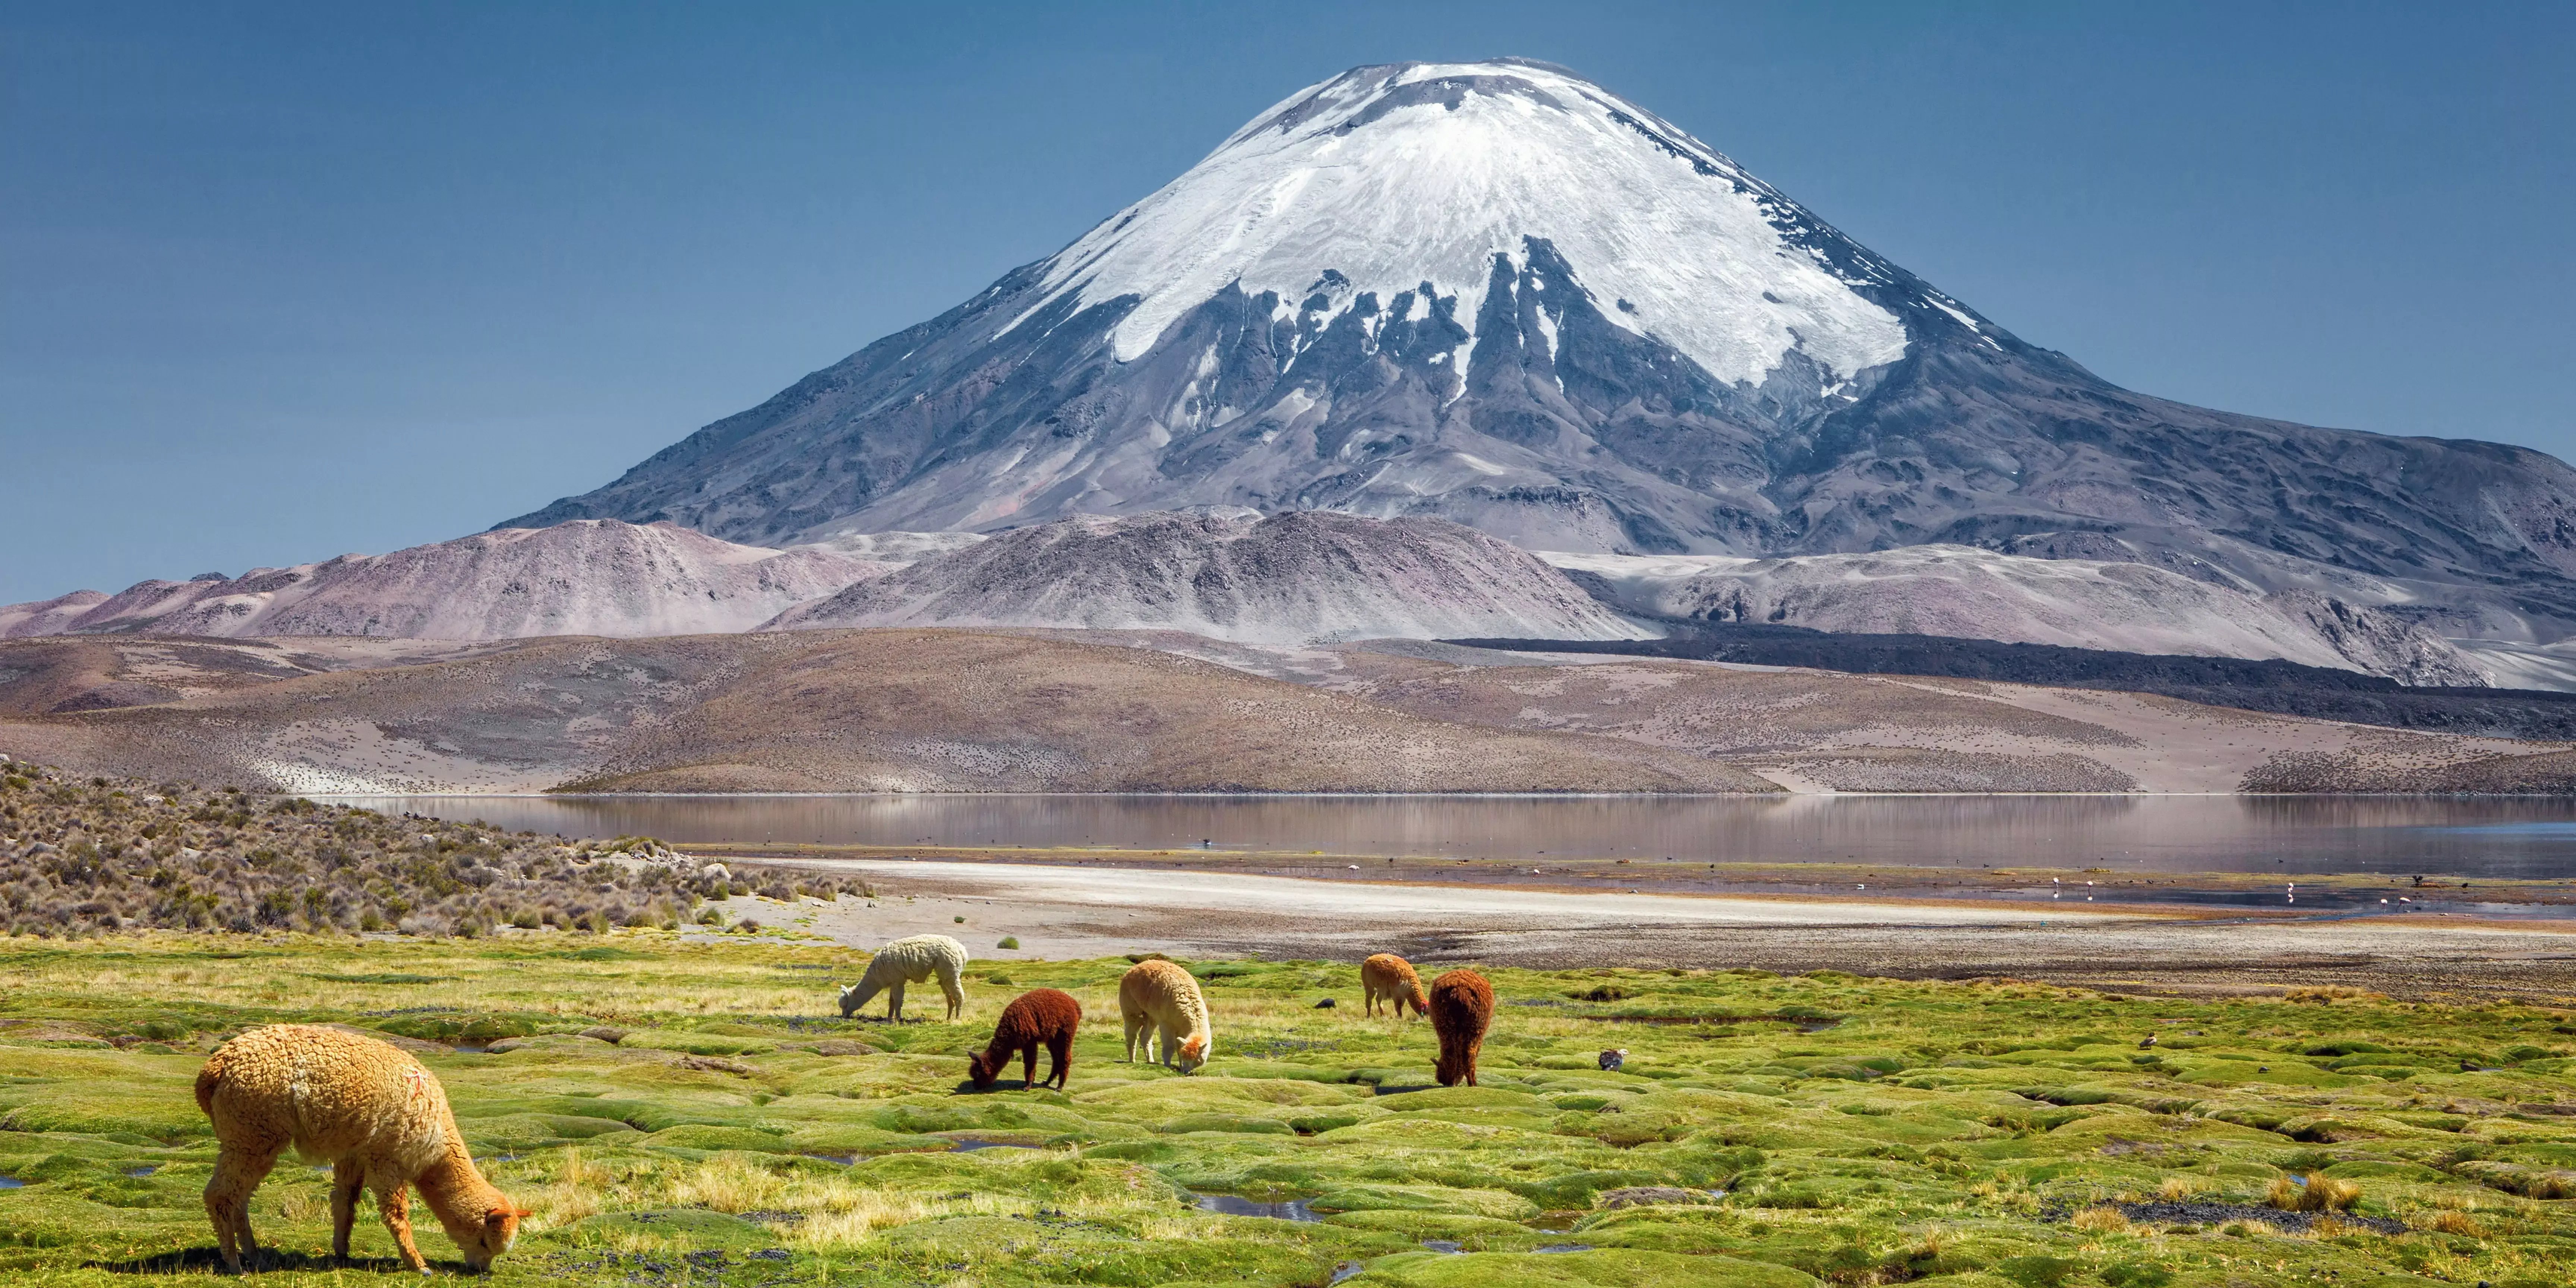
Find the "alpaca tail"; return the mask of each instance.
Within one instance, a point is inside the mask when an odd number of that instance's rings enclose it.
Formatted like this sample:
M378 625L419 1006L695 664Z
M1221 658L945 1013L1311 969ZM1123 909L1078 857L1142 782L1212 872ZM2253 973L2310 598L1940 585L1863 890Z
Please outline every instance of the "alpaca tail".
M202 1112L212 1117L212 1100L216 1089L220 1082L220 1075L210 1066L200 1070L194 1082L194 1097Z

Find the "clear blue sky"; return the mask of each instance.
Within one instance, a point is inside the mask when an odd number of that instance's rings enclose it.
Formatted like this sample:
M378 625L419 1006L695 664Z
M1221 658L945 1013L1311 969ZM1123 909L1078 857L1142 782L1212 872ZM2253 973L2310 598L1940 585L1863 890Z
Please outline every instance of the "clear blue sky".
M1180 171L1256 110L1356 63L1519 54L1566 63L1687 127L1871 246L2019 332L2133 389L2325 426L2508 440L2576 456L2576 254L2576 6L1430 4L855 6L0 4L0 602L453 538L607 480L640 458L1049 252Z

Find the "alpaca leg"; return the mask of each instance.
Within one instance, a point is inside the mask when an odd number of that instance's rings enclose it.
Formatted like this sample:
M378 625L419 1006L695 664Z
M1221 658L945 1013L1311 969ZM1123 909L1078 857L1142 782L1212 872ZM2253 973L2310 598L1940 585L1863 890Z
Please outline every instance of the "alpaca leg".
M349 1258L353 1228L360 1196L364 1183L363 1163L354 1157L335 1161L332 1180L333 1257L343 1262Z
M900 1023L906 982L898 978L889 988L889 1006L888 1017L890 1022Z
M1174 1030L1166 1023L1157 1025L1159 1057L1160 1062L1167 1067L1172 1067L1177 1057L1177 1049Z
M947 1021L953 1023L961 1017L963 1005L963 994L958 975L953 969L944 969L938 978L947 1006Z
M1122 1015L1125 1032L1125 1053L1121 1062L1134 1063L1136 1056L1136 1051L1140 1030L1143 1026L1138 1016L1131 1013ZM1148 1047L1148 1056L1150 1059L1150 1041Z
M1033 1089L1038 1085L1034 1078L1039 1044L1033 1041L1021 1049L1020 1053L1023 1059L1023 1089Z
M216 1165L204 1191L204 1201L227 1269L236 1273L243 1271L243 1254L249 1254L255 1262L257 1250L247 1218L250 1196L275 1164L276 1152L220 1147Z
M1068 1035L1060 1035L1049 1039L1050 1073L1048 1080L1060 1091L1066 1089L1072 1058L1072 1038Z
M370 1173L369 1186L376 1195L383 1222L396 1243L403 1261L412 1269L424 1274L428 1273L428 1264L416 1248L408 1215L408 1195L405 1181L390 1172L375 1171Z

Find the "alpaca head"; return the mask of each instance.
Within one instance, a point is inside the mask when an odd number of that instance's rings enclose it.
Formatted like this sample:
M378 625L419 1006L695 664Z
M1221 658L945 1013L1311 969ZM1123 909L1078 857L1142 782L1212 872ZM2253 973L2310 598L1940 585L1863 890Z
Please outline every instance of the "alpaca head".
M1435 1057L1435 1080L1443 1087L1456 1085L1463 1077L1463 1068L1453 1060L1448 1052L1443 1051Z
M488 1272L494 1260L509 1249L516 1237L520 1221L532 1212L516 1207L498 1192L487 1188L479 1206L460 1213L438 1212L441 1226L460 1250L466 1263L477 1273Z
M851 985L840 990L838 996L839 1005L842 1016L846 1019L851 1017L867 998L860 985Z
M528 1210L504 1205L486 1213L476 1245L464 1248L466 1260L477 1271L487 1270L493 1259L508 1249L514 1241L520 1221L532 1213Z
M1194 1072L1204 1064L1208 1056L1208 1038L1203 1034L1190 1038L1180 1046L1175 1066L1184 1074Z
M989 1089L994 1083L1005 1058L997 1058L986 1052L975 1052L969 1054L968 1069L971 1083L978 1090Z

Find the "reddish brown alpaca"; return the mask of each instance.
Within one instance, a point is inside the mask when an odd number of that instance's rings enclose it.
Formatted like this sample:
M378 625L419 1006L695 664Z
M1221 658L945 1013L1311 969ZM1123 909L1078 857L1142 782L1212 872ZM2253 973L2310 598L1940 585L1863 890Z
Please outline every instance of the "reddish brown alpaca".
M1494 1000L1489 982L1479 974L1463 969L1445 973L1432 981L1428 1014L1440 1047L1434 1070L1440 1086L1477 1085L1476 1065L1481 1043L1491 1023Z
M1399 956L1381 953L1368 957L1361 966L1365 1013L1374 1016L1381 1001L1390 1003L1393 1015L1400 1019L1408 1002L1417 1015L1427 1014L1427 1001L1417 974L1409 962Z
M1056 989L1035 989L1011 1001L1000 1017L992 1040L986 1051L970 1055L968 1068L973 1086L979 1090L989 1089L1015 1053L1022 1057L1024 1086L1031 1089L1053 1083L1060 1091L1066 1086L1072 1061L1072 1047L1081 1018L1080 1006L1071 995ZM1037 1051L1042 1044L1050 1055L1050 1075L1043 1083L1034 1079Z

